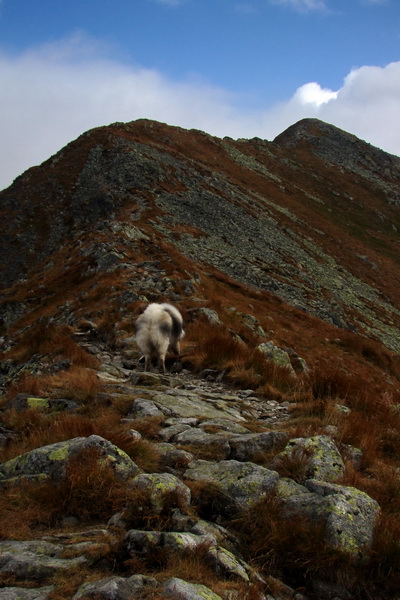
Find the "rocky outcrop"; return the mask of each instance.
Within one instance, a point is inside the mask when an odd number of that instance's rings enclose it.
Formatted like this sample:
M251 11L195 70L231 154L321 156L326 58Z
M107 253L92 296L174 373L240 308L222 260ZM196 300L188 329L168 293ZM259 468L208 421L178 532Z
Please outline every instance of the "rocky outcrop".
M73 439L36 449L0 465L3 484L12 487L32 478L61 482L67 475L69 460L86 449L97 450L99 461L110 466L131 493L137 493L135 504L116 514L112 514L102 530L47 537L40 540L0 542L0 571L12 575L15 581L34 580L42 587L31 589L13 587L5 588L6 595L0 591L0 598L45 599L50 596L55 575L80 567L90 567L98 554L99 545L106 543L118 546L117 560L148 564L157 556L160 562L190 556L211 571L216 579L259 590L257 600L301 599L291 588L281 584L284 594L269 594L265 576L250 566L241 554L240 543L235 530L221 526L257 504L263 498L280 499L283 518L300 519L310 523L324 523L326 545L360 566L366 562L379 512L379 505L366 494L352 488L332 483L343 471L343 461L337 445L326 435L288 440L288 434L278 428L283 419L264 421L263 431L255 432L248 428L248 417L258 415L260 400L252 399L251 390L230 392L220 383L185 378L185 374L167 377L163 375L139 373L130 378L120 366L111 380L107 379L108 398L131 395L136 398L123 419L125 423L155 418L160 419L159 439L152 442L162 457L158 473L143 473L125 453L105 439L95 435ZM200 598L241 600L242 592L231 595L217 593L205 584L176 577L161 581L154 575L124 573L81 584L72 599L126 600L130 598L162 597L189 600ZM302 484L279 474L272 466L290 458L290 452L305 452L308 464ZM202 489L213 506L208 518L201 518L193 508ZM195 454L221 453L221 459L198 459ZM150 525L144 528L131 527L132 517ZM132 429L132 439L141 440L142 436ZM158 518L163 525L158 529L151 528ZM269 467L255 463L264 457ZM74 534L80 538L78 542L71 541ZM48 404L40 410L50 410Z
M83 451L93 449L98 453L98 460L110 466L120 478L127 479L140 472L139 468L121 449L99 436L93 435L86 438L82 437L52 444L32 451L12 459L0 465L0 480L7 481L11 480L16 484L20 479L22 484L26 478L41 480L48 477L58 482L66 477L66 471L69 460Z

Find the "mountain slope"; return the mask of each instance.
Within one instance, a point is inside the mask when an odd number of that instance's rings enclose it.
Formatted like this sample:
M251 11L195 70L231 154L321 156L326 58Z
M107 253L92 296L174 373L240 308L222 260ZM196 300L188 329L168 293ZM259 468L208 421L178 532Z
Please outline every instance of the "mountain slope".
M198 131L189 131L145 120L124 124L118 123L87 132L42 165L29 170L1 194L1 217L7 224L7 232L1 236L1 263L0 280L6 288L22 278L32 278L30 285L52 294L52 282L61 282L66 295L83 278L122 267L130 277L138 257L168 258L201 276L212 267L246 285L273 293L289 304L333 324L376 337L395 350L399 349L397 325L400 305L398 285L400 212L399 207L400 158L390 156L334 127L311 119L295 124L271 143L258 139L246 140L218 139ZM7 323L13 320L8 303L2 314ZM22 299L30 305L36 304L31 292ZM26 311L13 305L16 314Z

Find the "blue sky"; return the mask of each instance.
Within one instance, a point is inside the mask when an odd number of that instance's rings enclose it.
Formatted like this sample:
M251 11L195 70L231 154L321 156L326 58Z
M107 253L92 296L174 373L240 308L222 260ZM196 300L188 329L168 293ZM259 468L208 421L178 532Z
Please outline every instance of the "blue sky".
M147 117L183 127L200 129L217 136L272 138L302 117L316 117L336 125L390 152L400 154L400 2L396 0L0 0L0 189L28 167L41 162L84 131L95 126Z

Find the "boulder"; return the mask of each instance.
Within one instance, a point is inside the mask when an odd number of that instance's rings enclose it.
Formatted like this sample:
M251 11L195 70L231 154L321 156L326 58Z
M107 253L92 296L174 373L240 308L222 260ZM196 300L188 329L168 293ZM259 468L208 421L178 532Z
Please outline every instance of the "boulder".
M146 588L155 589L158 585L156 580L150 577L146 577L142 575L134 575L128 578L114 576L81 585L77 592L71 600L132 600L136 598L143 598L143 593Z
M290 374L294 377L296 377L296 373L293 368L289 354L284 350L278 347L271 341L269 342L265 342L256 347L264 355L266 359L274 363L278 366L286 368Z
M175 577L166 581L163 587L163 593L166 598L170 598L174 600L222 600L222 598L207 587L201 584L197 584L189 583L181 579Z
M354 561L361 562L365 559L372 541L374 529L380 509L378 503L366 494L355 488L328 483L312 479L307 481L303 484L312 494L291 495L284 498L283 503L285 513L291 516L309 518L313 521L322 521L326 523L326 541L333 548L345 553Z
M0 573L12 575L19 580L26 580L41 581L61 572L66 572L71 569L77 569L81 566L88 564L87 559L83 556L71 559L61 558L63 547L59 545L39 540L40 541L6 541L0 542Z
M259 499L261 495L271 491L274 489L279 479L279 475L275 472L250 462L241 462L234 460L226 460L218 462L211 462L203 460L198 460L191 464L184 474L185 478L189 481L199 481L210 482L218 485L221 490L229 497L230 506L234 509L238 509L250 505L254 502Z
M192 533L182 532L165 532L153 531L129 530L124 537L124 546L129 553L134 556L144 556L151 555L155 548L165 548L168 550L177 552L192 551L206 543L211 543L215 540L209 536L197 535Z
M91 448L98 450L102 464L108 464L121 479L127 479L136 475L140 472L139 467L131 460L127 454L107 440L97 435L92 435L88 437L80 437L56 443L35 449L22 455L16 457L0 465L0 479L5 480L40 475L50 476L54 481L60 481L66 477L68 461L82 451Z
M244 435L232 437L229 441L230 451L229 458L241 461L251 461L258 457L261 454L270 450L280 443L284 443L288 439L288 435L284 432L272 431L267 432L255 433L254 434L248 433Z
M206 432L201 429L193 428L189 428L175 436L174 442L179 445L187 445L207 452L207 456L211 452L214 457L227 458L231 451L228 438L224 433L218 434L220 433L211 434Z
M148 501L151 507L153 514L159 514L164 510L166 506L170 509L174 507L171 505L171 498L173 498L172 504L178 506L182 509L188 508L191 500L191 494L190 490L182 481L172 474L165 473L140 474L131 481L130 485L130 489L145 490L148 494Z
M333 440L328 435L319 435L308 438L297 438L289 440L284 450L276 456L272 466L277 466L280 460L296 456L296 454L303 454L307 459L307 464L304 475L303 480L313 478L324 481L334 481L343 475L344 471L344 462Z

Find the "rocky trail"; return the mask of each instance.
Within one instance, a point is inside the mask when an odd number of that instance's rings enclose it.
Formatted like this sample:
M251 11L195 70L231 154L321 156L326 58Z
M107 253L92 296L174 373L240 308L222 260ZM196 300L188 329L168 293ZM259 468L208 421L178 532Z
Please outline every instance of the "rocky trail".
M31 540L0 540L0 573L6 583L0 591L0 600L50 600L63 598L59 582L74 576L76 592L64 598L103 600L159 599L192 600L239 600L247 598L262 600L302 600L307 596L271 576L258 571L244 560L238 535L229 525L229 520L273 492L280 500L286 517L325 523L326 544L343 552L353 561L363 563L379 510L378 504L363 492L333 483L344 471L343 457L352 452L355 463L359 457L357 450L338 445L328 435L291 439L284 427L290 416L288 403L258 399L252 390L231 389L222 380L222 374L209 370L196 377L178 362L173 363L170 373L144 372L139 360L83 339L79 342L101 361L97 374L103 388L95 400L99 409L122 402L128 407L120 421L133 427L128 432L137 443L146 438L145 428L140 434L138 423L157 423L151 437L151 446L160 458L156 472L146 472L118 447L99 435L79 437L39 448L0 464L0 482L4 489L51 480L58 485L65 479L69 461L89 449L96 449L98 461L109 466L130 491L138 494L137 505L127 504L124 510L110 516L109 520L88 529L72 516L64 518L63 530L33 535ZM203 563L215 578L209 587L194 571L190 577L159 576L159 566L142 574L138 565L150 564L160 552L178 562L195 556L198 566ZM9 405L17 410L33 407L46 411L62 410L74 412L80 406L72 401L31 397L20 393ZM279 459L299 450L309 457L302 481L279 476ZM311 582L311 598L346 600L350 597L345 587L316 579ZM193 510L193 486L218 487L219 495L206 516ZM136 519L142 513L147 519ZM133 566L127 569L130 559Z

